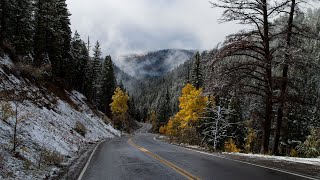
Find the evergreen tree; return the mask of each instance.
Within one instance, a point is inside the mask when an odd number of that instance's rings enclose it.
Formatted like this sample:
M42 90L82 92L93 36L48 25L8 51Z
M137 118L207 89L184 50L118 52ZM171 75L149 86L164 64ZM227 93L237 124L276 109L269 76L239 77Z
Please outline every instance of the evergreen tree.
M54 37L56 40L57 46L53 46L57 48L59 47L58 52L59 50L59 56L57 60L58 68L54 68L57 74L63 77L73 72L69 70L70 65L71 67L72 61L70 54L71 38L72 32L70 26L70 20L69 16L71 15L68 11L66 0L55 0L55 13L56 21L54 27L55 37Z
M114 74L113 63L110 55L105 58L104 64L101 75L102 75L101 82L101 89L99 93L99 98L100 102L99 104L99 108L108 115L111 115L111 111L109 107L109 105L112 101L112 96L116 87L116 79Z
M232 97L229 101L226 119L226 121L230 124L227 130L228 137L231 137L235 139L237 145L242 145L244 142L245 136L243 120L241 107L240 106L240 100L236 97Z
M14 17L14 7L15 1L13 0L1 0L0 3L0 42L4 41L2 40L6 40L9 42L13 40L13 29L14 25L12 17Z
M44 63L51 63L49 62L44 62L45 57L47 57L49 53L49 43L48 45L49 39L49 32L51 28L50 27L49 20L52 20L53 18L50 11L54 6L53 5L52 0L46 0L48 1L42 0L36 0L34 4L35 12L35 27L34 44L34 48L33 46L34 52L34 64L35 66L39 66Z
M91 96L93 100L97 103L97 94L99 90L100 86L101 67L101 56L102 54L99 42L97 41L95 46L93 50L94 54L93 56L92 69L92 96Z
M70 84L74 86L75 88L81 92L85 91L84 90L84 88L85 80L86 76L82 75L85 73L89 58L87 49L86 48L86 44L80 38L80 36L77 31L76 31L71 43L71 54L72 60L70 65L71 67L69 71L73 73L69 73L67 77Z
M170 94L168 88L166 90L165 96L160 99L162 99L160 103L159 113L158 111L157 115L158 115L157 119L159 120L158 124L160 124L156 127L160 127L168 123L169 119L171 115L170 98Z
M33 10L32 1L28 0L17 0L11 2L15 2L14 10L14 14L13 21L14 21L13 44L15 48L17 54L20 55L25 56L31 53L32 49L32 38L34 26L32 14L33 14Z
M70 49L71 43L71 34L69 14L65 0L36 0L35 5L35 19L36 23L35 28L36 29L35 34L34 41L35 65L39 66L44 63L52 63L52 71L55 76L64 77L68 72L67 71L71 63ZM50 62L44 61L47 56Z
M192 76L192 84L198 89L202 87L203 86L203 82L201 68L200 56L199 52L197 52L194 58L195 58L194 69L193 67Z

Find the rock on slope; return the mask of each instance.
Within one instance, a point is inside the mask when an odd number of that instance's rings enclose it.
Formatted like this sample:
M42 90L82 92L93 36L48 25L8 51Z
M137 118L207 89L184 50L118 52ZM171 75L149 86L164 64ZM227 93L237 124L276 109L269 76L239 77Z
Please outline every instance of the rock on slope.
M68 164L78 152L80 152L87 144L111 137L120 136L120 132L111 126L108 119L101 113L93 111L86 102L86 98L77 91L65 92L66 98L63 100L40 85L36 85L20 76L19 73L14 73L15 66L6 55L4 58L0 58L0 151L0 179L43 179L61 171L61 164ZM11 152L16 108L18 120L17 131L19 144L16 156ZM77 121L85 126L86 130L85 136L80 135L75 129ZM60 158L64 161L56 163L55 160ZM11 112L5 109L5 107L11 108ZM47 162L52 158L53 163ZM39 169L39 161L41 163ZM4 117L9 116L9 118Z

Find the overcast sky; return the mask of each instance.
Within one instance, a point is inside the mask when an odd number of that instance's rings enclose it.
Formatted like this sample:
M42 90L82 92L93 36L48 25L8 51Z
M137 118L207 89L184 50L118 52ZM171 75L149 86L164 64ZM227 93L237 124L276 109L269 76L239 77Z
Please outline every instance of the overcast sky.
M220 24L217 20L221 17L222 9L212 8L208 0L67 0L69 9L72 15L71 18L72 30L78 30L83 39L86 39L89 35L92 43L99 40L104 55L111 54L115 60L121 55L136 53L141 53L149 51L169 48L184 49L193 49L206 50L214 48L216 44L224 40L226 35L238 31L241 27L234 23L226 23Z
M104 54L110 54L115 58L121 55L136 53L141 53L149 51L169 48L184 49L198 49L202 50L211 49L219 42L223 41L226 35L236 31L240 28L234 24L219 24L218 19L221 15L222 11L218 9L212 9L208 0L89 0L67 0L69 9L71 13L72 30L78 30L84 40L89 34L92 41L99 40Z

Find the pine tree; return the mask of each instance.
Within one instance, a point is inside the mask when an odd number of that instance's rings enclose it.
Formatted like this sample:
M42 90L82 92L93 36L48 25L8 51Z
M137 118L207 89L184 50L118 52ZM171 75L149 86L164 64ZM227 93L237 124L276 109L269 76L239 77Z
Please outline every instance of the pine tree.
M33 8L32 1L28 0L17 0L15 1L14 12L14 17L12 17L13 21L14 21L13 44L15 48L17 54L20 55L25 56L30 54L32 50L32 45L31 47L32 42L34 25L33 20Z
M49 62L44 62L45 57L49 55L49 38L50 32L49 32L51 28L49 23L51 23L49 21L53 19L51 10L53 6L52 0L46 0L48 1L42 0L36 0L34 4L35 12L35 30L34 41L34 45L33 50L34 48L34 64L35 66L39 66L43 64L44 63L51 63Z
M0 3L0 41L1 43L4 39L5 40L9 42L13 40L13 34L14 28L13 30L14 24L12 17L14 17L14 11L15 1L13 0L1 0Z
M112 61L111 56L106 56L104 63L104 64L101 75L102 76L101 81L101 89L99 93L99 99L100 103L99 104L99 108L108 115L111 115L111 111L109 107L109 103L110 104L112 100L112 96L114 91L116 87L116 80L113 67L114 66Z
M198 89L202 87L203 86L203 82L201 68L200 55L198 51L194 57L195 61L192 73L192 84Z
M241 145L244 143L245 135L243 123L242 111L240 105L240 100L237 98L239 97L233 96L229 101L227 113L226 120L230 125L227 129L228 138L229 137L235 138L237 145Z
M57 74L63 77L73 72L68 70L72 63L72 60L70 54L71 39L72 33L70 26L70 20L69 16L71 15L68 11L66 0L55 0L55 13L56 21L54 26L55 30L55 37L57 44L58 47L61 47L57 50L59 51L59 56L57 60L58 62L58 69L54 68Z
M158 127L160 127L168 123L168 121L171 115L170 98L169 90L167 87L166 92L164 97L161 97L162 101L161 99L159 111L157 114L158 115L157 119L159 120L158 125L159 123Z
M100 88L100 84L101 68L102 64L101 63L101 56L102 54L99 42L97 41L95 46L93 50L94 54L93 56L92 69L92 94L91 96L95 103L97 104L97 95Z
M86 76L84 76L88 62L89 58L87 49L86 48L86 44L80 38L80 34L76 31L71 43L71 54L72 60L71 62L69 71L73 73L68 74L67 78L70 84L74 86L75 88L81 92L85 91L84 90L84 88L85 80Z
M54 76L63 77L68 73L67 71L71 63L70 49L71 43L71 34L69 14L65 0L36 0L35 5L35 19L36 23L35 28L34 45L35 61L35 65L39 66L44 63L51 63ZM49 59L49 62L44 62L46 55Z

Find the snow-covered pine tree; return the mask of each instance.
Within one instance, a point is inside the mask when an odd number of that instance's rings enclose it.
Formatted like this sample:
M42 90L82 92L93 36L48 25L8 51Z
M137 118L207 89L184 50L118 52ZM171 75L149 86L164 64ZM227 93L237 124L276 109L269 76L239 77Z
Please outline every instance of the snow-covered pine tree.
M94 102L97 104L97 95L99 92L101 86L100 82L101 82L100 76L101 78L102 63L101 56L102 54L100 46L100 43L97 41L93 50L93 55L92 70L92 94L91 96Z
M194 57L194 66L192 72L192 84L198 89L202 87L203 85L203 79L201 69L200 54L201 53L197 52Z
M58 59L58 66L59 64L56 74L60 75L62 77L68 76L73 72L69 70L70 65L71 67L72 61L70 54L71 39L72 33L70 26L70 15L71 15L68 10L66 0L54 0L55 2L55 15L56 19L54 23L54 28L55 38L57 43L59 55Z

